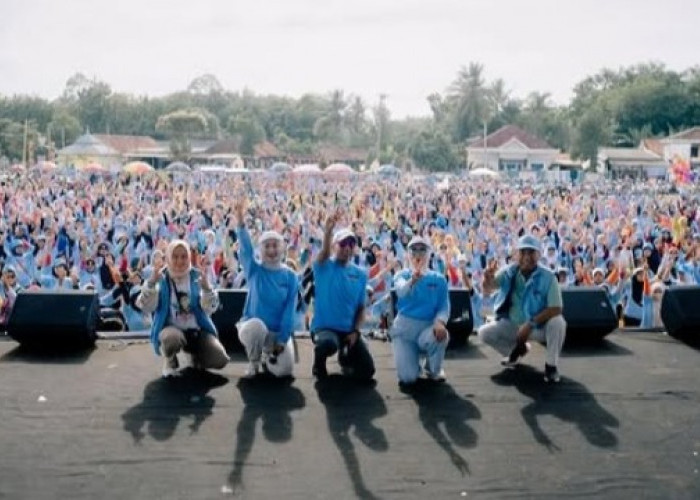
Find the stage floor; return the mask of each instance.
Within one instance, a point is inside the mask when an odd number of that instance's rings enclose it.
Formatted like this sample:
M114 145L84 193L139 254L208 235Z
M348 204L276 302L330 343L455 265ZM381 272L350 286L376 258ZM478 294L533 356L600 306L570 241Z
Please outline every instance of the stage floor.
M659 333L613 333L599 346L566 350L561 366L563 381L551 387L541 381L545 350L537 345L517 370L501 371L498 353L472 339L470 347L447 353L447 384L422 386L413 396L398 391L389 343L369 342L378 367L376 386L357 386L334 376L319 386L310 375L311 342L301 339L297 377L292 383L264 380L240 380L246 366L240 355L219 373L167 381L159 378L160 363L146 343L103 340L87 355L58 358L24 354L10 339L0 343L0 498L181 499L253 498L257 499L442 498L700 498L700 351ZM329 363L330 372L338 371L335 361Z

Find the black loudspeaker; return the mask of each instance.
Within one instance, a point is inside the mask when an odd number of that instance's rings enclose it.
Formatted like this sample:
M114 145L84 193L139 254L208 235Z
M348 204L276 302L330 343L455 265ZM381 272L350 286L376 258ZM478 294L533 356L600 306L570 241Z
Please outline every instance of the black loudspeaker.
M567 325L567 342L586 341L593 341L601 339L618 328L618 319L614 308L605 290L598 287L569 287L562 289L563 309L563 315Z
M44 290L22 291L18 294L8 322L7 330L9 335L21 344L34 348L63 348L67 349L92 347L97 339L96 331L99 320L99 304L97 294L91 291L66 290L59 292Z
M690 340L696 342L700 336L700 286L671 286L664 293L661 308L661 318L668 334L674 337Z
M473 312L471 306L471 297L469 291L462 289L454 289L449 291L450 309L450 317L446 326L450 336L448 348L456 348L465 346L469 337L472 333L474 328Z
M236 325L240 320L242 316L247 295L247 291L238 289L220 289L218 292L220 304L219 307L212 316L212 320L217 330L220 341L225 348L229 353L237 351L241 352L245 352L244 348L240 342Z

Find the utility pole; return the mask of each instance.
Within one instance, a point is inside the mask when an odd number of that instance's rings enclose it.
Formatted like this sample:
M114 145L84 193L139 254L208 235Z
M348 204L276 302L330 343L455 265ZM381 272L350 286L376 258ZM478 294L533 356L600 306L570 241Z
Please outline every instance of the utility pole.
M381 163L379 160L381 153L382 133L385 101L387 95L382 93L379 97L379 102L377 115L378 119L377 130L377 159L379 163Z
M25 121L23 139L23 147L22 160L22 164L26 169L27 165L27 141L28 125L28 121L26 118Z

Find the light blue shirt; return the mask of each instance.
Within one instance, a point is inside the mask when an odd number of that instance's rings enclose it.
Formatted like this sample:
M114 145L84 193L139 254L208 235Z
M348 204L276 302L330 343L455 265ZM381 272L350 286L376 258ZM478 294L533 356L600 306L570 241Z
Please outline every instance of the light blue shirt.
M368 278L365 271L353 263L342 265L334 259L328 259L322 263L314 262L313 266L315 289L315 300L314 315L311 327L312 331L327 329L339 332L350 333L354 330L357 311L364 307L367 282Z
M429 271L425 274L411 287L412 270L406 269L398 273L394 281L398 298L398 311L400 315L413 319L423 321L431 321L440 320L446 324L449 317L449 299L447 282L444 276L434 271Z
M277 269L270 269L255 260L251 239L247 229L239 226L238 231L240 246L239 254L247 284L248 291L242 319L258 318L263 321L268 330L277 334L277 342L283 344L287 342L293 333L294 329L296 304L299 286L296 274L289 268L283 265Z

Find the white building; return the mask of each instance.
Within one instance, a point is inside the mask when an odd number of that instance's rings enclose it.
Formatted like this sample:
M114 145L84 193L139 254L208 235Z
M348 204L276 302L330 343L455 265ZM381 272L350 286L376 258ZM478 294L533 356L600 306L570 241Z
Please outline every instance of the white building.
M700 167L700 126L694 127L659 140L663 147L663 157L668 162L673 162L676 156L691 163L691 167L696 169Z
M542 177L556 161L559 150L552 147L545 141L528 133L514 125L507 125L486 136L486 142L483 137L475 138L470 140L466 149L468 169L485 168L513 177Z

